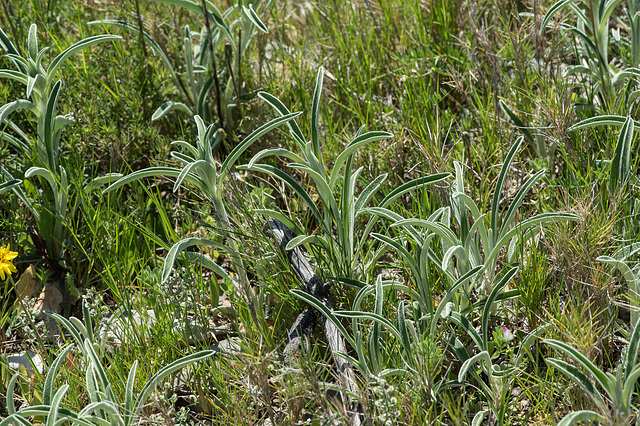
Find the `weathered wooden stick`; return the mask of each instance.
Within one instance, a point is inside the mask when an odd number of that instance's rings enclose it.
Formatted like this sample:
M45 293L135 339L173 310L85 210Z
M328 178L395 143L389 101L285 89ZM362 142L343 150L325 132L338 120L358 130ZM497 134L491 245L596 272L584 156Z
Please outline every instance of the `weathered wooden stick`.
M304 283L306 291L317 299L331 311L332 305L330 295L330 285L322 283L305 257L299 247L286 251L286 246L294 237L292 231L283 223L276 219L270 219L262 230L266 235L274 238L282 251L286 254L293 269L300 280ZM336 326L322 314L321 319L326 337L337 369L342 386L347 391L355 395L359 395L359 390L355 380L353 369L347 360L338 355L339 352L347 353L345 343ZM309 336L313 330L317 316L313 309L307 308L298 317L289 331L288 340L284 352L285 362L290 363L301 342L303 334ZM360 425L361 421L358 407L356 402L355 404L349 404L352 411L351 425ZM347 395L343 395L343 402L348 401Z

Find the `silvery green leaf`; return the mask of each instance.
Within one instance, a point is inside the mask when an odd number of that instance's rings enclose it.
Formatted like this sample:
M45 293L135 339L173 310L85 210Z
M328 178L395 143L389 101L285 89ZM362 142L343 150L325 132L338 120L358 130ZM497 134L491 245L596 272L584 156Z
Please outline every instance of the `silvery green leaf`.
M152 121L156 121L162 118L170 112L174 110L184 112L190 117L194 116L193 112L188 106L180 102L166 101L156 109L152 116Z
M206 350L192 354L173 362L162 369L152 376L140 392L130 412L132 416L125 418L125 426L130 426L133 422L135 417L142 409L151 392L156 388L161 381L169 375L189 365L203 360L215 354L215 351L211 350Z
M607 424L607 418L600 414L593 411L587 410L583 410L570 413L561 419L557 426L569 426L577 424L579 422L597 422L601 424Z
M247 18L259 29L264 33L268 33L268 29L257 14L254 9L253 4L249 4L249 7L242 5L242 10Z
M489 410L483 410L476 413L476 414L473 419L472 422L471 426L480 426L484 420L489 414Z
M173 245L166 256L162 272L162 283L166 282L170 275L174 265L177 255L189 247L197 245L204 245L214 247L221 250L226 250L225 246L218 242L209 239L191 237L179 241Z
M58 69L70 56L83 49L102 42L117 40L121 39L122 37L115 35L98 35L96 36L92 36L77 42L62 52L53 59L50 64L47 71L49 85L54 79Z

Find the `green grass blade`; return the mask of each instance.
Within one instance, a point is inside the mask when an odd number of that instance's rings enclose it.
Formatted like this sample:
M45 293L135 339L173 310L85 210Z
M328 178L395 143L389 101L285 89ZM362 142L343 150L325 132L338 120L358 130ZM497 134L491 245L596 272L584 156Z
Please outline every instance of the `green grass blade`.
M509 117L514 124L522 133L525 138L531 146L535 146L535 141L533 135L529 129L525 124L502 99L501 101L500 99L499 104L504 113Z

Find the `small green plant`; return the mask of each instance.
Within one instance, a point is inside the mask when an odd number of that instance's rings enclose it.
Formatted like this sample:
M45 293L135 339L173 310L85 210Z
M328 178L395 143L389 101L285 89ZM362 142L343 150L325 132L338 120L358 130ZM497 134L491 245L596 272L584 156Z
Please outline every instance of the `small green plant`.
M471 375L478 386L489 406L489 410L481 410L474 417L472 424L479 425L488 414L491 421L503 426L506 419L506 414L509 407L514 381L520 372L520 367L530 347L536 339L548 326L541 326L522 337L517 353L506 345L514 336L507 338L503 328L497 333L490 333L490 320L491 312L495 310L495 305L504 297L503 288L513 279L519 268L513 268L504 274L500 282L496 284L484 302L479 333L470 320L446 305L439 308L432 324L441 317L457 325L460 330L464 331L475 347L475 354L470 354L468 350L468 343L461 341L458 334L452 334L450 340L454 352L462 364L458 373L458 382L465 383L467 376Z
M253 171L264 173L284 183L297 194L312 214L315 225L321 229L322 233L310 232L314 225L307 225L309 229L288 242L287 250L302 244L318 246L330 260L326 266L331 275L352 278L358 278L359 273L368 269L370 263L380 256L380 251L368 258L363 254L367 238L373 228L375 217L369 222L361 234L356 234L356 225L359 217L367 212L366 208L387 178L387 174L380 175L371 180L356 197L356 189L363 167L353 171L356 151L371 143L392 137L390 133L379 131L363 133L364 126L360 128L353 138L336 158L331 169L327 168L321 148L321 137L319 127L320 104L324 74L324 69L320 67L317 74L311 110L311 139L307 141L296 121L288 121L289 131L300 151L301 155L282 148L268 148L256 154L244 168ZM314 183L322 209L318 208L309 192L291 176L280 168L265 164L259 164L258 161L269 156L281 156L293 161L287 167L306 173ZM446 178L449 173L440 173L415 180L401 185L384 198L381 205L386 206L402 195L419 186L435 183ZM262 92L258 95L269 104L283 117L291 114L288 108L279 100L271 94ZM289 226L299 230L299 226L281 213L271 210L262 210L262 212L281 220ZM368 260L363 266L359 264Z
M409 238L400 236L394 239L378 234L372 235L393 248L405 259L412 269L413 279L419 283L418 287L424 294L423 299L427 313L433 311L429 286L429 270L426 264L428 259L437 269L448 287L475 267L482 265L482 272L475 275L472 287L465 286L460 296L457 310L462 311L468 308L470 302L469 295L472 288L478 290L483 296L491 293L499 255L506 250L506 262L513 262L520 250L535 234L539 227L559 221L582 219L574 214L561 212L539 214L521 221L516 221L518 211L532 187L543 177L545 171L541 170L529 178L517 192L506 210L501 208L504 187L509 169L516 154L522 146L523 140L521 136L511 148L504 161L493 194L490 212L482 213L475 202L465 191L464 176L461 163L455 163L456 179L451 191L451 207L442 207L425 219L406 219L387 209L378 207L370 210L377 215L384 217L392 222L392 226L403 230ZM439 254L431 246L434 236L439 237L443 254ZM405 239L411 242L417 252L414 256L404 248ZM457 226L453 227L450 220L452 212ZM469 212L472 218L469 222Z
M232 167L246 149L267 132L295 118L300 113L292 113L272 120L254 131L232 150L219 167L214 157L214 150L220 135L213 124L207 126L199 116L195 116L198 134L194 145L185 141L175 141L171 144L178 147L181 151L172 151L171 156L183 167L152 167L134 172L123 177L106 188L105 193L144 178L158 176L176 178L173 190L177 191L186 181L194 186L212 205L214 216L217 220L223 233L228 234L235 232L225 206L225 190ZM244 261L240 256L239 246L235 238L228 238L228 248L221 243L205 238L191 237L176 242L171 248L165 260L162 275L162 283L167 281L177 257L184 252L185 258L212 270L229 284L237 283L248 304L254 308L251 312L254 320L258 326L261 316L254 309L262 310L249 281ZM233 279L222 267L201 253L185 252L187 248L196 245L208 245L228 254L238 275L238 279ZM216 285L212 295L220 293Z
M210 357L216 352L210 350L202 351L184 357L162 368L148 380L141 390L136 392L135 383L138 361L134 361L124 385L125 392L124 401L118 399L114 392L113 383L109 380L107 372L95 350L92 342L87 337L80 348L86 365L86 388L91 402L78 412L64 408L61 403L69 389L67 383L55 390L54 385L56 376L74 345L67 346L56 358L50 367L44 385L42 404L33 406L22 407L17 411L14 403L15 386L21 374L16 373L7 386L6 407L9 415L0 422L0 426L21 425L34 425L27 418L34 417L42 417L45 424L63 424L67 422L83 426L106 425L128 426L136 423L138 414L142 411L148 398L162 380L182 368ZM80 330L76 330L76 334L80 334Z
M63 84L61 80L56 80L60 67L74 54L83 49L99 43L119 39L119 36L107 35L100 35L87 38L74 44L55 57L46 68L42 63L48 48L38 49L37 26L33 23L29 30L27 56L22 56L4 32L0 28L0 44L15 66L16 70L4 69L0 70L0 78L7 78L26 85L25 98L10 102L0 107L0 124L6 123L15 135L2 132L0 138L6 140L24 156L28 158L32 166L24 174L25 178L41 177L46 183L38 208L31 203L18 186L18 179L14 179L6 169L2 168L2 176L7 180L3 185L4 190L11 188L26 205L39 223L38 230L46 243L51 257L56 260L60 259L63 245L68 237L65 223L68 219L69 182L65 165L60 162L60 142L63 129L73 121L73 115L56 115L58 101ZM36 119L36 134L35 141L31 140L23 130L9 120L9 115L20 109L25 109L33 113ZM93 184L104 182L104 178L98 178Z
M575 39L576 58L580 63L567 67L564 76L585 75L589 83L582 85L587 94L586 102L606 113L611 113L621 107L626 114L639 95L636 79L640 74L640 9L636 1L627 1L629 9L625 9L627 22L614 14L623 0L559 0L549 8L544 17L540 28L542 32L546 30L551 19L562 9L568 9L575 14L577 20L575 25L563 24L563 29ZM612 42L627 48L629 52L628 56L621 55L615 59L622 63L621 69L613 66L614 61L610 56L610 48L613 52ZM621 25L614 29L610 28L610 20L614 20ZM627 37L623 37L622 29L627 33ZM584 5L584 9L579 6L580 2Z
M567 414L557 425L562 426L572 425L580 421L593 421L613 425L630 425L634 416L637 420L638 414L632 407L632 400L637 382L640 377L640 364L638 364L638 350L640 346L640 326L636 323L621 361L613 373L603 371L576 349L566 343L551 339L542 341L575 362L579 367L562 360L554 358L546 358L546 362L552 367L560 371L583 390L594 403L598 411L588 410L581 410Z
M222 13L213 3L206 1L207 22L200 32L192 31L188 25L184 27L182 40L185 71L184 75L179 75L159 43L154 40L148 33L143 32L144 39L159 57L170 72L172 80L183 101L166 101L153 113L152 120L159 120L172 111L181 111L192 117L199 115L206 124L214 122L215 110L208 102L212 90L215 90L219 126L232 131L234 122L233 113L235 108L241 110L240 104L246 94L242 92L242 58L246 57L246 52L258 29L264 33L269 32L260 19L255 9L257 2L252 1L238 2ZM203 3L187 0L155 0L162 3L179 6L191 12L203 15ZM140 28L127 22L115 20L92 21L88 24L114 26L139 35ZM220 60L215 56L221 46L224 46L224 66L220 66ZM268 8L271 2L267 2L264 8ZM215 26L210 29L209 20ZM238 32L238 39L233 35Z

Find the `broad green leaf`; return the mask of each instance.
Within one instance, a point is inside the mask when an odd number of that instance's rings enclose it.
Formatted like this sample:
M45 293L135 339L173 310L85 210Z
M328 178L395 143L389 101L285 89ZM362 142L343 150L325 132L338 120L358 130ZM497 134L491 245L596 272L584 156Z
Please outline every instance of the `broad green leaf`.
M70 345L61 351L61 352L56 358L50 367L46 377L43 389L42 400L43 404L48 405L52 404L52 399L54 395L53 389L55 378L62 364L66 361L66 357L69 352L73 347Z
M341 175L341 171L342 167L349 157L358 149L370 143L393 137L393 134L387 132L375 131L363 134L353 139L337 157L333 166L329 184L331 188L334 188L338 179Z
M305 161L302 157L286 149L282 148L267 148L257 153L250 161L247 166L250 168L257 164L260 159L270 156L275 156L284 157L289 159L297 163L304 163Z
M274 96L267 92L259 92L258 97L264 100L268 103L282 116L287 115L291 113L287 107L278 99ZM297 142L300 149L304 151L305 142L305 138L300 128L295 120L287 122L291 134Z
M506 285L510 282L514 275L519 271L517 267L508 271L498 284L494 286L485 303L483 311L481 328L484 347L483 345L482 350L488 350L489 336L489 320L493 305L498 295Z
M19 55L19 53L13 43L4 32L1 27L0 30L0 44L7 53L13 55Z
M63 398L70 386L66 384L59 388L55 394L52 399L50 413L47 417L46 422L46 426L53 426L58 425L56 421L58 417L59 413L59 409Z
M573 2L575 0L560 0L550 7L547 12L543 18L540 28L541 35L545 30L548 24L551 19L556 13L567 5Z
M582 389L598 404L600 408L606 408L606 404L598 391L593 384L581 370L573 365L561 360L553 358L547 358L546 360L549 365L559 370ZM543 343L547 343L548 341L544 339Z
M13 413L0 421L0 426L15 426L19 425L28 426L33 426L33 423L29 422L26 418L21 415L17 413Z
M48 77L48 84L50 84L53 80L59 67L66 61L66 59L80 50L102 42L122 39L122 37L115 35L98 35L84 39L74 44L62 52L53 59L50 64L47 71Z
M387 195L382 201L379 206L380 207L385 208L392 202L402 195L412 190L422 186L435 183L445 179L451 176L450 173L439 173L415 179L400 186Z
M321 65L318 70L313 97L311 113L311 140L314 154L321 163L322 161L322 157L320 148L319 131L319 114L320 100L322 93L324 70Z
M368 204L371 199L379 190L382 185L386 180L389 174L385 174L378 176L361 191L356 201L354 211L354 215L356 219L363 211L363 208Z
M469 271L457 280L455 284L451 287L443 297L439 304L433 317L431 320L430 329L430 334L435 335L436 331L437 321L441 318L446 306L456 295L458 289L470 280L482 269L483 269L484 265L478 265Z
M177 371L189 365L203 360L215 354L215 351L211 350L205 350L192 354L173 362L162 369L152 376L140 392L132 409L130 412L132 416L127 418L128 421L125 422L125 426L130 426L132 423L135 417L143 407L150 394L164 378Z
M28 33L28 49L27 53L30 58L35 61L38 54L37 28L36 24L31 24Z
M152 167L134 172L126 176L119 179L119 180L112 184L103 191L103 194L111 191L135 181L141 179L148 177L162 176L173 177L178 177L180 173L180 169L168 167Z
M257 164L252 167L247 169L254 171L259 171L268 174L277 179L283 182L293 190L304 202L311 211L318 223L323 223L323 217L313 201L306 191L302 188L298 182L286 173L275 167L262 164Z
M499 239L509 228L514 219L517 212L524 200L526 195L530 191L534 184L538 182L545 174L546 170L542 169L528 179L522 187L518 191L512 201L502 221L502 227L498 235Z
M303 291L297 289L293 289L289 291L322 313L327 319L333 323L347 341L353 348L357 347L356 343L336 316L336 313L328 308L321 302L313 296Z
M14 80L26 85L28 84L28 77L24 74L18 71L11 70L7 69L0 69L0 78L6 78Z
M628 181L630 172L630 163L631 147L634 134L634 120L629 116L626 119L622 127L616 144L614 156L612 160L609 183L609 187L612 192Z
M20 99L15 101L8 103L0 107L0 124L7 120L9 115L14 112L23 108L29 110L33 112L37 111L35 104L28 100Z
M187 248L196 245L202 245L211 246L221 250L225 250L225 246L213 240L202 238L192 237L181 240L172 246L167 255L164 264L162 272L162 283L166 282L170 275L177 255L179 254Z
M624 377L626 383L630 374L633 369L637 366L638 360L638 351L640 347L640 322L637 322L634 326L634 328L630 338L626 353L625 369L625 373Z
M519 137L511 148L508 153L501 168L496 185L494 189L491 207L490 228L493 234L492 241L498 240L498 230L500 214L500 206L504 184L511 164L515 156L522 146L523 141L523 137Z
M58 148L54 136L54 122L56 115L56 111L59 94L62 86L62 80L58 80L52 89L46 107L44 126L44 144L48 160L47 165L50 169L55 170L57 165Z
M268 132L284 123L288 122L301 114L301 112L297 112L295 113L290 113L274 119L263 125L254 131L235 147L232 151L226 158L222 164L220 171L221 176L228 172L228 170L242 154L247 149L259 138Z
M185 104L181 102L166 101L158 107L151 117L152 121L156 121L162 118L170 112L174 110L179 111L186 113L189 117L193 117L194 115L193 111Z
M137 359L132 365L130 370L128 376L125 389L125 403L124 407L125 409L125 413L133 413L134 404L134 392L135 380L138 364ZM127 421L125 419L125 424ZM129 417L126 418L129 419Z
M312 244L317 243L321 241L317 235L298 235L290 240L287 245L285 250L292 250L297 247L304 244Z
M586 423L596 422L602 424L607 424L607 418L596 412L588 410L582 410L580 411L571 412L561 419L557 426L569 426L574 425L580 422L588 422Z
M487 351L483 351L470 358L463 362L458 373L458 382L463 383L468 372L470 368L475 366L479 362L484 362L485 364L484 372L487 374L491 374L491 366L492 364L490 355Z
M335 316L345 317L349 318L368 319L372 320L384 326L397 338L399 342L402 342L402 337L398 329L387 319L380 315L371 312L355 311L334 311Z
M253 4L249 4L249 7L242 5L242 10L247 18L261 31L264 33L268 33L268 29L265 25L261 20L257 13L255 12Z
M613 397L613 392L611 380L585 356L577 350L566 343L551 339L547 339L542 342L558 350L578 363L596 379L597 383L608 393L610 397Z
M569 131L574 131L583 129L588 128L600 126L623 126L627 119L627 118L622 116L608 115L603 115L595 117L589 118L582 121L567 129ZM634 128L640 129L640 122L634 120Z
M34 176L39 176L45 179L49 184L51 188L54 193L58 191L58 184L55 177L53 175L50 170L40 167L30 167L25 173L25 178L30 178Z
M1 194L6 191L10 190L22 184L22 180L17 179L13 179L11 180L0 184L0 194Z

